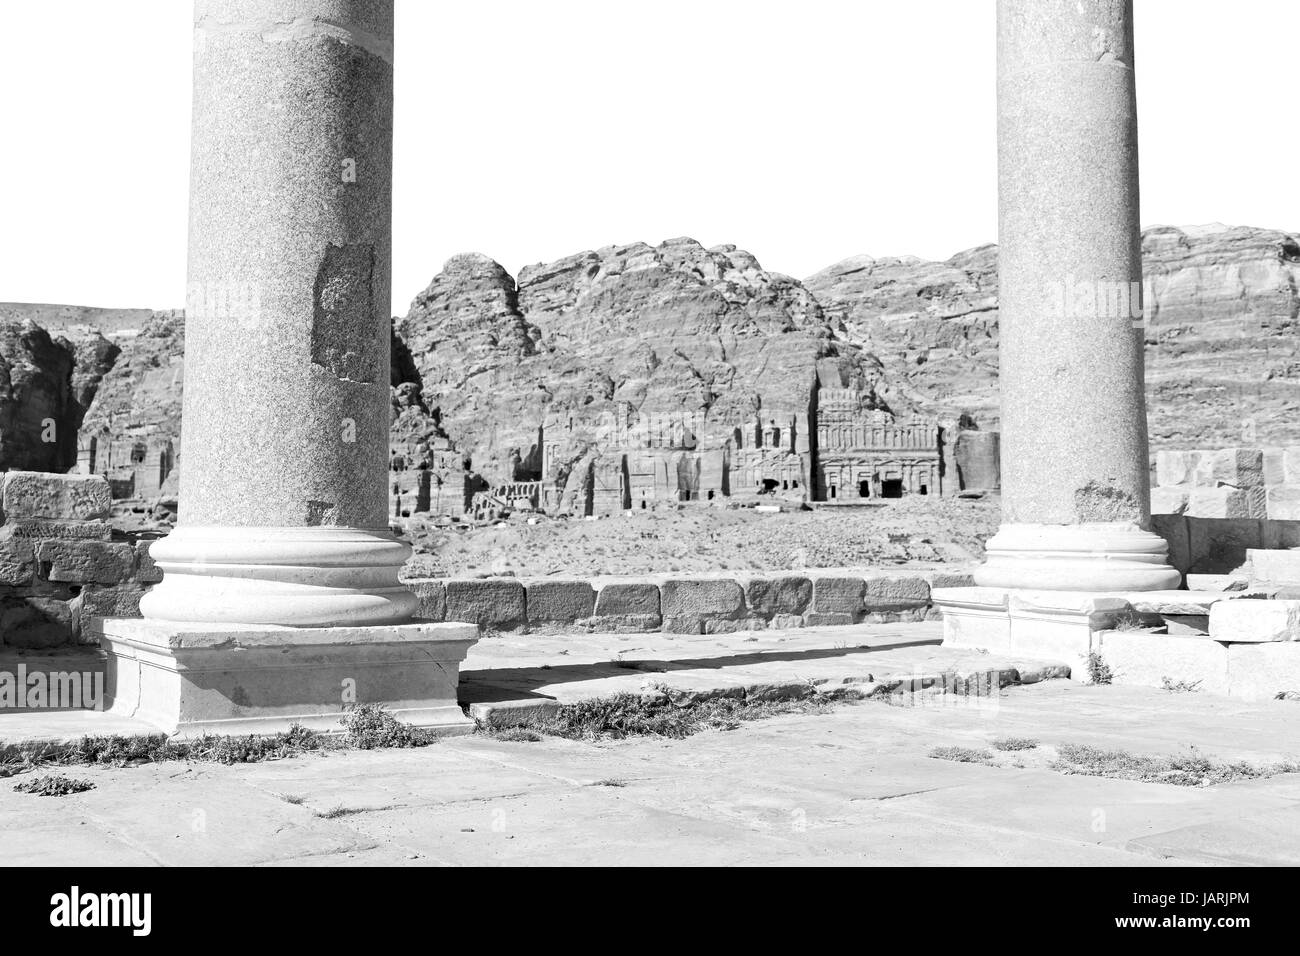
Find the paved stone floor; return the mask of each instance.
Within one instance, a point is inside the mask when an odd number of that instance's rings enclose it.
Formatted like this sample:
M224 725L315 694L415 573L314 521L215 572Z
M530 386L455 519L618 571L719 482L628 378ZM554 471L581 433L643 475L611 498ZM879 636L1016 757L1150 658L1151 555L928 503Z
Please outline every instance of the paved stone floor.
M505 742L478 735L451 739L417 750L326 754L253 765L170 764L68 770L95 783L97 789L61 799L14 793L12 778L0 782L0 862L7 864L404 864L1097 864L1300 864L1300 774L1197 789L950 762L926 756L937 745L983 746L1003 735L1034 736L1045 745L1072 742L1164 755L1194 745L1209 757L1263 761L1300 756L1300 703L1246 704L1225 698L1131 687L1090 687L1054 680L1002 691L996 698L920 697L909 707L864 700L818 714L778 717L678 740Z

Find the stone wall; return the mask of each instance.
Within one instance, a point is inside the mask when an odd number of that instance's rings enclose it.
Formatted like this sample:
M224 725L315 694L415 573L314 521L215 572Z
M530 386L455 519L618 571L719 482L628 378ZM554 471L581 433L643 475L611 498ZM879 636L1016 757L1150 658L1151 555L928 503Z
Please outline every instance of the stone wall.
M1185 575L1233 575L1249 576L1252 551L1285 551L1300 547L1300 520L1285 520L1242 518L1209 518L1177 514L1154 514L1152 518L1152 530L1164 538L1169 547L1169 563ZM1187 581L1190 587L1197 589L1198 581Z
M657 631L685 634L709 634L782 627L846 625L864 622L916 621L938 617L930 599L931 587L968 587L973 581L966 571L913 570L888 572L868 569L820 569L788 572L619 577L518 579L509 577L486 578L410 579L404 583L421 597L417 617L433 620L476 623L499 630L575 630L619 633Z
M111 498L109 482L100 475L65 475L11 470L0 477L0 647L43 648L93 642L82 626L93 616L138 616L140 596L162 576L148 556L149 541L114 532L109 521Z
M1231 448L1211 450L1159 451L1156 455L1152 499L1152 512L1189 515L1203 518L1300 520L1300 447L1271 447L1267 448Z

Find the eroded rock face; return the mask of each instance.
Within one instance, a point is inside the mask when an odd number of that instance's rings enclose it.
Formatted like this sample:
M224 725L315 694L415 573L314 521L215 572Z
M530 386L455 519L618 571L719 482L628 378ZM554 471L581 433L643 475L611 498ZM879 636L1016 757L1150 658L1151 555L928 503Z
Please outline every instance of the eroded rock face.
M77 403L73 388L73 372L76 360L74 346L64 339L52 339L49 333L29 320L0 321L0 468L36 471L64 471L76 462L76 431L84 409Z
M101 442L117 444L155 436L169 439L179 445L183 380L184 316L180 310L155 312L140 330L117 336L121 353L100 381L82 426L82 436L99 435Z
M805 280L806 287L818 298L829 316L845 325L846 338L867 348L880 358L892 386L914 403L943 419L967 413L982 427L995 426L998 419L997 371L998 367L996 246L988 245L958 253L943 263L910 257L873 259L864 255L847 259Z
M1221 447L1242 444L1294 444L1300 437L1300 356L1296 337L1300 300L1300 243L1295 236L1271 230L1215 225L1199 227L1153 227L1142 234L1146 289L1148 415L1152 447ZM805 285L820 300L830 318L844 322L847 338L879 356L893 387L932 415L968 412L984 427L996 428L998 419L996 247L989 245L960 253L943 263L907 258L845 260L807 279Z
M1271 230L1212 226L1182 228L1162 227L1146 230L1143 240L1146 285L1154 294L1154 306L1148 306L1146 378L1152 446L1172 448L1216 448L1240 445L1292 445L1300 441L1300 292L1300 243L1295 236Z
M557 457L578 472L595 447L612 438L595 426L625 404L639 418L656 415L692 422L701 447L719 446L738 424L752 420L760 410L806 415L818 375L838 379L829 385L864 388L874 408L890 407L879 362L866 351L836 336L837 326L800 282L762 269L754 257L730 245L706 249L691 239L674 239L653 247L643 243L609 247L522 269L517 285L500 265L480 255L457 256L418 298L397 328L420 373L426 403L439 411L442 427L472 459L475 470L494 482L542 477L541 429L549 417L565 417L567 438Z

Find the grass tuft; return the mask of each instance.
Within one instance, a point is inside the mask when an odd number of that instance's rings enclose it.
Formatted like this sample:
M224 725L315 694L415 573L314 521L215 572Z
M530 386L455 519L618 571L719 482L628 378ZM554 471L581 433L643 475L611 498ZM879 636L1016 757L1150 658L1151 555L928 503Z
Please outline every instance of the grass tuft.
M963 763L970 763L991 764L994 758L993 754L988 750L968 748L957 746L940 746L932 749L928 754L929 758L946 760Z
M1087 669L1090 683L1100 685L1111 685L1114 674L1099 652L1091 651L1087 659Z
M0 747L0 777L25 772L42 765L88 766L92 765L125 766L182 760L234 764L283 759L317 751L417 747L434 743L437 737L396 719L379 704L364 704L351 707L341 719L343 734L326 736L294 723L287 731L271 735L226 736L206 735L190 740L172 740L161 734L135 736L89 735L67 743L20 743Z
M46 774L15 785L14 791L43 796L64 796L93 789L95 785L89 781L56 774Z
M995 750L1007 752L1012 751L1021 751L1035 749L1040 745L1038 739L1012 736L994 739L991 744Z
M480 728L479 732L497 739L530 741L549 736L588 741L647 736L681 739L706 730L734 730L745 722L789 714L821 713L833 706L832 702L821 698L775 701L748 701L735 698L718 698L699 701L675 703L665 695L645 695L624 693L562 705L558 715L552 719L530 721L506 728Z
M1243 761L1227 763L1213 760L1197 752L1194 748L1187 754L1164 756L1135 755L1124 751L1109 751L1085 745L1063 744L1058 748L1058 759L1050 766L1061 773L1086 775L1192 787L1202 787L1242 780L1274 776L1279 774L1300 772L1300 764L1292 761L1272 764L1256 765Z

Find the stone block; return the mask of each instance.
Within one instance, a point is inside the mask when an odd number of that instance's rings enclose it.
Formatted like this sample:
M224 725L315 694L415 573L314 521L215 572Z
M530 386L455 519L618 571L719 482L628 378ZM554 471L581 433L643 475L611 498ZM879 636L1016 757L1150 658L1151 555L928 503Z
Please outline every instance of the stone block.
M1193 636L1204 636L1209 634L1209 615L1191 615L1167 614L1162 616L1166 626L1166 633L1170 635Z
M1276 447L1262 449L1262 463L1263 483L1268 487L1287 483L1285 463L1285 449Z
M581 623L588 631L600 633L642 633L658 631L663 627L663 619L657 614L598 615L591 617Z
M745 687L745 700L752 702L768 702L805 699L816 695L817 689L811 682L799 680L780 681L749 685Z
M1236 643L1227 645L1228 661L1228 692L1231 696L1249 700L1271 700L1282 694L1300 692L1300 642L1271 642L1267 643Z
M693 617L699 620L737 617L744 608L744 593L738 581L726 578L668 578L660 586L661 613L665 621Z
M47 648L71 644L75 641L73 609L68 597L8 595L0 599L0 636L5 646L20 648Z
M468 708L469 714L480 726L492 728L502 728L528 725L543 724L558 718L561 705L557 700L546 698L525 698L523 699L471 703Z
M1252 585L1300 585L1300 550L1249 549L1247 568Z
M913 609L930 605L930 584L924 577L912 576L871 575L864 579L863 606L868 612Z
M588 582L577 580L538 580L526 584L526 607L527 621L535 623L546 622L571 623L591 617L595 606L595 591Z
M756 614L768 617L779 615L802 615L812 600L813 583L808 577L799 575L752 578L745 582L745 597L749 609Z
M813 593L811 605L811 613L819 615L849 615L855 620L860 617L864 609L864 596L867 584L861 575L846 576L820 575L813 579Z
M1163 635L1142 631L1105 631L1099 634L1098 651L1113 674L1113 683L1153 687L1162 687L1165 681L1195 684L1198 690L1221 694L1228 694L1228 651L1226 645L1214 639L1204 637Z
M1269 519L1278 520L1300 520L1300 485L1279 485L1266 489L1266 515Z
M108 520L90 520L82 521L66 519L14 518L7 520L3 528L4 533L15 538L20 538L33 541L52 539L75 541L89 540L100 541L109 541L112 536L112 526Z
M1246 590L1250 583L1248 574L1239 572L1234 574L1187 574L1187 587L1189 591L1198 592L1210 592L1231 593Z
M1282 454L1284 478L1284 483L1293 484L1300 484L1300 446L1282 448Z
M1181 515L1188 512L1191 490L1185 487L1168 487L1160 486L1151 489L1151 511L1153 515Z
M395 718L440 734L468 733L474 725L462 712L456 698L460 664L479 633L473 625L447 623L301 628L252 625L208 625L111 618L100 624L101 642L109 653L108 713L130 716L158 727L164 733L187 737L210 733L237 735L281 733L295 723L316 731L339 732L346 705L340 687L355 688L355 703L381 702Z
M1218 487L1193 489L1189 496L1186 514L1202 518L1237 519L1262 518L1266 516L1266 501L1263 487L1241 488L1225 485Z
M731 634L765 629L769 626L766 618L752 617L733 619L706 619L702 622L704 634Z
M113 617L140 617L139 607L141 598L150 589L135 583L125 583L114 586L88 585L82 590L79 601L81 629L84 633L89 618L96 617L104 618Z
M1300 640L1300 600L1260 600L1243 598L1216 602L1211 609L1209 618L1210 634L1216 641L1250 643Z
M1167 514L1153 513L1151 517L1151 531L1164 539L1168 547L1169 564L1186 575L1191 563L1189 521L1180 514Z
M703 633L703 621L699 616L694 615L662 617L662 631L667 633L699 635Z
M1196 451L1176 450L1161 450L1156 452L1156 485L1161 486L1176 486L1188 484L1194 478L1197 455Z
M1263 464L1263 453L1261 449L1230 448L1208 451L1198 451L1194 470L1193 483L1200 489L1215 489L1220 483L1240 489L1262 487L1264 483Z
M442 621L446 619L447 602L446 583L440 579L414 579L403 582L407 588L416 594L419 602L415 615L417 619L432 621Z
M1246 565L1248 549L1261 548L1262 535L1261 522L1251 519L1216 519L1200 517L1188 517L1190 563L1188 570L1197 573L1232 573Z
M605 583L600 587L596 597L595 612L596 617L609 616L649 616L660 617L661 611L659 586L655 583L644 581L622 581Z
M30 583L33 579L35 567L35 544L29 539L13 536L11 527L0 527L0 585L18 586Z
M111 494L108 482L103 476L70 474L63 475L38 472L9 471L4 476L1 506L6 520L18 518L72 519L77 520L108 519L111 507Z
M973 571L934 571L926 574L925 577L932 592L936 589L943 588L975 587Z
M134 546L136 563L135 580L142 584L156 584L162 580L163 572L153 560L150 554L150 548L153 543L152 539L144 539L136 542Z
M1300 548L1300 520L1284 520L1271 518L1260 521L1262 541L1260 547L1267 549L1281 549Z
M526 614L526 601L525 588L521 582L512 578L489 578L485 579L451 579L446 582L446 621L461 622L507 628L524 622Z
M829 612L824 613L814 612L808 612L803 619L805 626L810 627L835 626L844 626L856 624L860 620L861 614L856 614Z
M131 544L93 541L46 540L37 543L35 550L37 560L42 568L42 576L51 581L84 584L95 583L105 585L117 584L131 578L135 569L135 550Z

